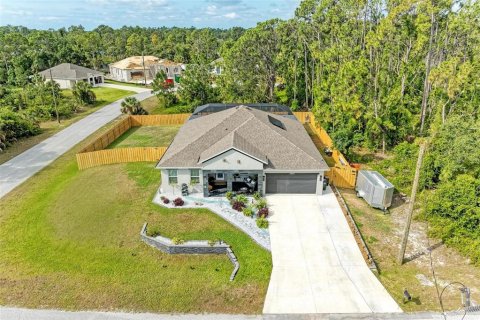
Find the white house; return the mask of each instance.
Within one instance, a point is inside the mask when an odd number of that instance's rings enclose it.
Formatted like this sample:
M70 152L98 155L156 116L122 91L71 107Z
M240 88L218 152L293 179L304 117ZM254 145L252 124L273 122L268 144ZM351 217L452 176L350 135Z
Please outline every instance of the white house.
M104 82L104 75L102 72L91 69L73 64L69 63L63 63L54 67L44 70L39 73L45 81L50 81L51 79L57 83L58 83L61 89L72 89L76 83L81 81L88 82L93 86L95 86Z
M291 113L281 114L275 111L275 105L253 104L249 106L242 105L230 106L221 104L215 105L211 104L197 108L199 112L193 114L189 121L184 124L157 165L161 172L162 179L160 188L162 192L174 192L180 189L182 184L187 184L191 192L199 192L206 196L221 194L230 191L245 193L258 192L262 194L282 193L321 194L323 189L323 179L329 168L301 123Z
M156 75L162 69L167 75L168 82L178 82L182 72L182 64L173 62L167 59L163 59L153 56L132 56L111 64L109 66L110 74L109 76L114 80L125 82L143 82L146 77L147 82L151 82Z

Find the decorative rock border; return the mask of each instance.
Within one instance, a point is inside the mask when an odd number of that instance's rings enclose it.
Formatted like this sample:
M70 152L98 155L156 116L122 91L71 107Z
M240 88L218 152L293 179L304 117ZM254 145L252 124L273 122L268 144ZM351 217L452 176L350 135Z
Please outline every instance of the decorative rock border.
M203 208L208 209L212 212L242 231L263 248L271 253L270 235L268 229L262 229L258 228L254 219L244 216L243 213L232 209L228 203L228 201L214 201L210 199L206 199L195 198L191 196L183 196L157 192L153 199L153 203L171 209L194 208ZM182 198L185 202L183 206L175 207L170 200L170 204L164 204L160 197L165 196L171 200L178 197Z
M140 233L141 240L147 244L158 249L163 252L170 254L226 254L231 262L235 266L230 276L230 281L233 281L240 267L239 263L230 246L223 242L219 242L212 244L205 240L198 240L186 241L180 244L174 244L172 240L163 236L151 237L146 234L147 230L147 223L144 223Z

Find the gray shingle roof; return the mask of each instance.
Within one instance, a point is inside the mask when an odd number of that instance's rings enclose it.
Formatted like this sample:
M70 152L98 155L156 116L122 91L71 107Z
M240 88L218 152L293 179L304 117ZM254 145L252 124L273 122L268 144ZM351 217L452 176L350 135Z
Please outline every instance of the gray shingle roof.
M97 76L104 75L103 73L95 70L73 64L69 63L63 63L49 69L44 70L38 73L46 79L50 79L50 71L51 69L53 79L79 80L88 78L90 74L90 76Z
M295 120L243 106L239 106L191 120L184 124L158 164L158 168L202 168L202 162L211 157L233 148L250 155L267 163L265 169L289 170L324 170L329 168L318 151L301 123ZM268 119L268 115L284 123L285 130L272 124Z

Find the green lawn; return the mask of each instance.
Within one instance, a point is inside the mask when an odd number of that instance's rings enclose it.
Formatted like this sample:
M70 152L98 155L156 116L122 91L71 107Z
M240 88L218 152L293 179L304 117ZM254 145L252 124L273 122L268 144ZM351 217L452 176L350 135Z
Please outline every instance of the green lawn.
M173 139L180 128L180 126L143 126L139 127L134 127L130 129L113 142L108 148L115 148L138 147L155 147L168 146Z
M156 114L170 114L185 113L189 113L192 111L190 107L186 105L180 103L169 107L165 107L162 103L159 103L158 98L154 96L153 96L142 101L141 104L144 109L148 112L153 115Z
M78 171L74 156L81 146L79 145L8 195L0 200L0 288L0 304L37 308L124 310L168 312L261 313L271 270L271 255L257 245L247 236L208 210L168 209L152 204L151 200L160 182L160 173L152 163L136 163L105 166ZM139 231L144 222L161 229L165 236L187 239L222 239L231 245L242 266L234 282L228 282L233 267L225 255L194 256L165 254L140 242Z
M110 103L135 93L136 92L103 87L92 88L98 98L94 106L90 107L84 107L76 113L70 118L66 119L62 119L60 124L55 120L43 121L40 125L42 131L39 135L33 136L19 140L5 150L4 152L0 153L0 164L4 163L28 149L48 138L59 131L66 128L73 123L96 111L100 108ZM72 90L62 90L62 94L67 97L72 96Z

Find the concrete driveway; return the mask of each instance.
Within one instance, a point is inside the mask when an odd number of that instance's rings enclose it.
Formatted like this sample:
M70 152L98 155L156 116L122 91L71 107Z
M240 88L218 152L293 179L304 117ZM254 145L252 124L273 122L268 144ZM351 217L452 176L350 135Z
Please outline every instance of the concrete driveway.
M121 114L120 110L122 98L106 106L78 121L12 159L0 165L0 199L19 185L52 162L64 153L106 124L113 120ZM143 100L151 96L151 90L147 89L115 85L116 88L135 91L140 93L132 95L139 100Z
M313 195L268 195L267 199L272 211L270 219L270 231L273 268L263 312L267 314L304 313L385 313L402 311L367 266L351 232L337 200L330 188L327 193L321 196Z

